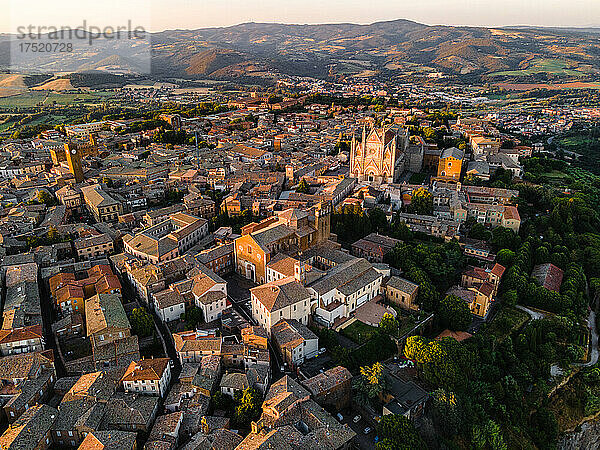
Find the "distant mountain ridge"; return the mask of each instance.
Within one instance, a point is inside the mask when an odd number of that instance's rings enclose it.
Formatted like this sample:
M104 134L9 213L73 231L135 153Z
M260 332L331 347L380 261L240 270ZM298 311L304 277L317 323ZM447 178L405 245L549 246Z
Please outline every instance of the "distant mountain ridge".
M353 76L368 72L392 75L399 71L441 71L451 75L486 75L506 71L523 71L523 76L544 72L560 76L594 76L599 70L600 42L597 35L600 29L512 27L498 28L444 26L438 25L430 26L407 20L401 19L365 25L348 24L294 25L263 23L247 23L229 27L166 31L151 35L155 58L153 68L157 74L166 68L186 71L187 75L212 76L205 71L196 72L193 67L203 59L202 53L211 48L236 53L235 69L230 75L234 76L241 62L252 62L256 70L272 69L285 73L318 76ZM227 65L220 69L221 76L227 73ZM554 69L546 60L556 60ZM188 64L193 57L196 64Z
M498 79L513 78L563 78L592 79L600 75L600 28L577 29L573 28L506 27L491 28L426 25L408 20L399 19L365 25L347 23L314 25L301 25L266 23L246 23L228 27L187 30L170 30L151 34L152 58L152 74L157 76L206 79L270 78L278 73L325 78L422 75L438 72L457 77L463 76ZM89 53L70 55L67 65L61 64L62 71L79 71L92 70L108 66L116 73L123 64L122 72L131 71L136 66L132 59L118 58L112 55L109 48L104 48L95 55Z

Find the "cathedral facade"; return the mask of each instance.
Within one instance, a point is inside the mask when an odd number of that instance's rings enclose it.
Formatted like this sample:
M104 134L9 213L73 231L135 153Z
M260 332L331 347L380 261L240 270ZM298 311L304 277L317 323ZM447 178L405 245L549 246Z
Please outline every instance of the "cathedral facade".
M391 126L375 127L368 131L363 127L362 139L359 143L354 137L351 144L350 167L350 175L356 178L361 182L366 181L380 184L396 182L404 170L405 160L405 153L409 143L409 137L408 130L395 125Z

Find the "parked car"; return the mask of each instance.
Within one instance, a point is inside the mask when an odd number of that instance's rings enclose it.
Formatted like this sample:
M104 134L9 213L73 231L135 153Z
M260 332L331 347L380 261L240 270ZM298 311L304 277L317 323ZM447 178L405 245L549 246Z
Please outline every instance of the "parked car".
M367 435L373 430L370 427L366 427L364 430L364 434Z
M398 363L398 367L401 369L409 367L414 367L414 363L410 360L405 360Z
M360 415L356 415L353 419L354 424L355 423L357 423L361 420L361 416Z
M324 353L328 350L325 348L320 348L318 352L319 355Z
M342 414L339 413L338 412L336 416L340 422L343 421L343 417Z

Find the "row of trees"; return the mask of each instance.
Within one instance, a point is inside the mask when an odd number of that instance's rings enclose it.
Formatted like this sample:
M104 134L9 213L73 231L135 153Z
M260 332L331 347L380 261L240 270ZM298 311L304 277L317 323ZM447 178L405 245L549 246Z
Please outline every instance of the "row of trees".
M331 225L332 232L336 233L340 242L344 243L348 246L352 243L366 236L372 232L385 232L389 226L386 215L382 210L375 208L368 213L363 210L359 205L348 205L339 208L332 214Z
M458 281L458 275L466 265L461 248L456 241L443 244L431 244L420 242L402 243L386 256L386 261L392 266L403 271L405 278L419 285L417 301L424 310L433 312L437 311L441 294Z

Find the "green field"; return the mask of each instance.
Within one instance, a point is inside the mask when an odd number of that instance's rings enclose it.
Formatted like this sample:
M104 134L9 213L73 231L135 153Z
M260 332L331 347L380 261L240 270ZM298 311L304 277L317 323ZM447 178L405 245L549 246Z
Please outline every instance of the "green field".
M539 73L546 73L558 75L573 76L583 76L582 72L570 69L569 65L566 61L558 59L549 59L539 58L533 60L526 69L518 70L496 72L491 74L491 76L527 76Z
M101 92L68 94L39 91L31 91L20 95L4 98L0 98L0 108L30 108L39 105L49 106L55 103L58 105L71 105L79 103L100 103L106 100L112 96L112 92Z
M375 333L377 333L378 329L363 323L357 320L350 325L340 331L340 334L350 339L360 345L366 342L372 338Z
M584 147L600 142L600 138L591 137L584 134L577 135L560 138L558 142L561 148L562 147L567 150L576 152L582 148L580 147Z
M557 147L581 155L578 157L577 166L590 171L600 176L600 127L593 127L585 130L574 130L563 136L555 140Z

